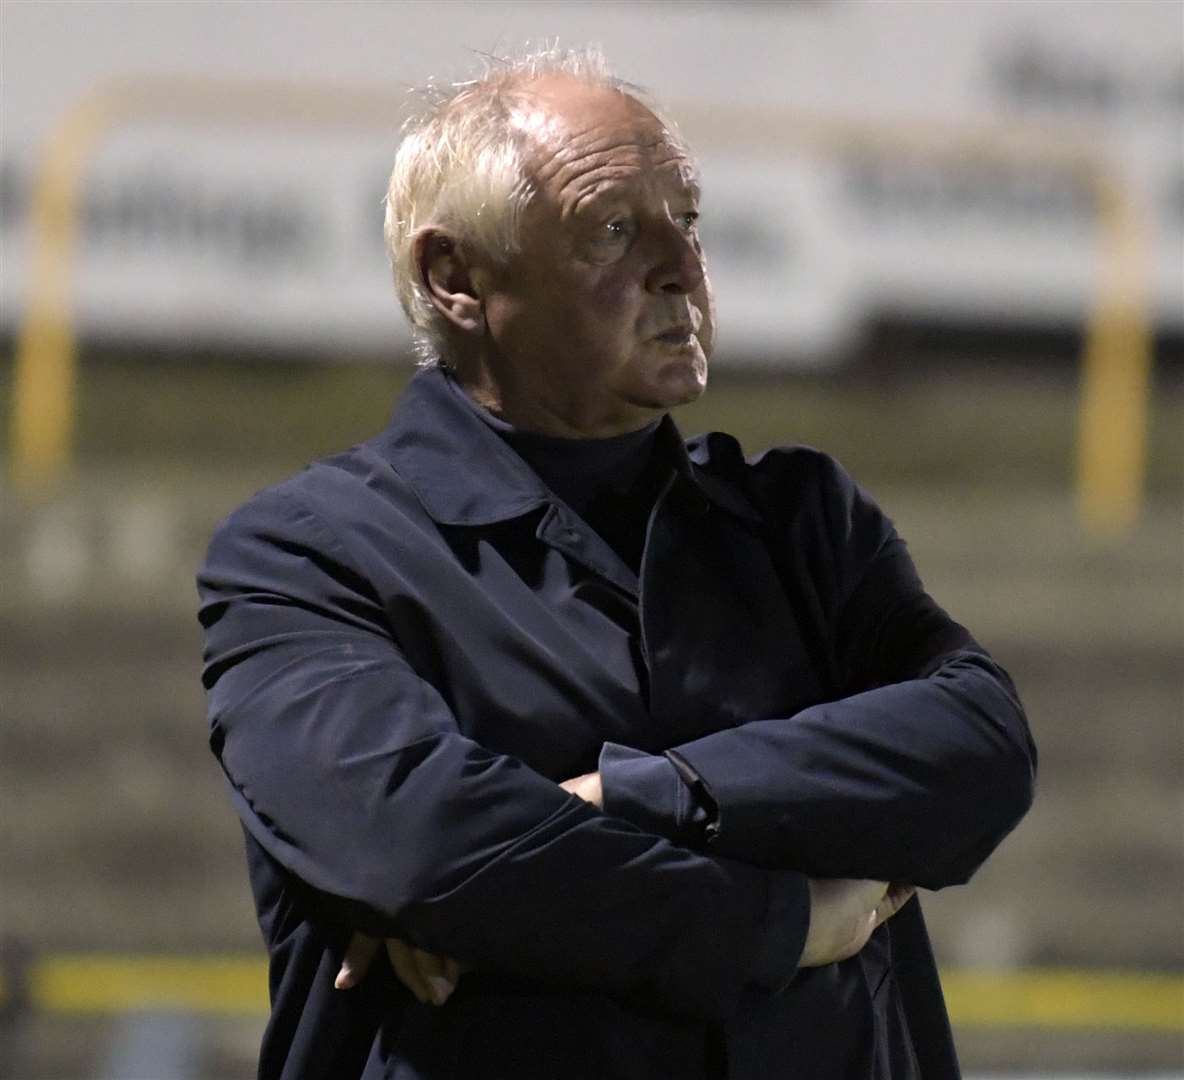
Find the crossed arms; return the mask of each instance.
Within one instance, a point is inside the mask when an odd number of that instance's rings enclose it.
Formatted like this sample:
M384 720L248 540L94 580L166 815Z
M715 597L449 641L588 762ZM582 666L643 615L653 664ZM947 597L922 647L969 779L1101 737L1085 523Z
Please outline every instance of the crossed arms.
M380 601L324 523L298 499L274 491L247 504L216 537L201 576L212 742L245 826L274 859L325 897L326 908L375 937L400 937L420 949L493 970L651 998L690 1015L723 1016L760 963L762 950L778 949L787 980L806 943L812 897L806 875L940 886L965 879L1022 815L1031 797L1032 753L1024 719L1005 675L968 640L946 640L950 625L918 600L910 614L901 596L868 619L892 623L893 637L914 642L895 666L918 676L898 681L881 658L859 659L853 646L843 662L888 683L788 717L761 719L677 748L703 778L718 806L720 828L707 852L676 845L658 834L651 805L645 832L613 814L612 776L606 777L607 814L516 760L466 739L439 691L418 676L389 635ZM906 578L901 552L888 552L877 572ZM887 627L860 624L847 634L876 641ZM766 926L774 897L789 926ZM669 835L678 835L686 823L671 819Z

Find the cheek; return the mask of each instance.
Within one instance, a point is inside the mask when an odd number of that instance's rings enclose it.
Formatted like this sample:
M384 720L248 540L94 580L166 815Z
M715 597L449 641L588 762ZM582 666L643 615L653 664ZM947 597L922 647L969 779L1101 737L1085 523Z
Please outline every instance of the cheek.
M637 315L628 288L610 279L593 282L582 282L554 304L547 316L550 335L565 344L570 361L581 371L604 371L624 362L631 354L636 332Z
M598 282L585 293L579 311L572 314L583 322L590 333L597 338L617 340L634 335L641 310L636 289L628 282L616 277L608 277Z
M511 286L492 292L485 301L485 317L490 336L499 346L513 350L536 346L546 347L565 326L571 328L570 289L555 276L518 271Z
M589 283L584 293L589 310L598 313L599 318L608 313L620 313L627 307L630 290L630 284L615 275L604 275L597 280Z
M692 302L702 315L702 319L698 333L699 343L706 357L710 357L713 348L716 322L716 313L714 295L709 281L705 276L702 285L693 293Z
M525 320L522 306L516 299L508 297L504 294L496 294L486 300L484 310L487 332L490 338L500 346L505 346L523 333Z

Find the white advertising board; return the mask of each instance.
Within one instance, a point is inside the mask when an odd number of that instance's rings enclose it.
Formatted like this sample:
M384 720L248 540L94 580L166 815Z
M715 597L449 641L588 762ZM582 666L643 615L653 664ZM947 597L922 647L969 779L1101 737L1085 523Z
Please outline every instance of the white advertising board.
M401 4L137 4L5 5L1 30L0 328L14 333L27 303L30 193L44 139L70 107L114 77L189 77L324 87L326 99L359 86L391 93L391 115L349 125L128 119L108 127L84 167L73 293L82 336L203 343L216 347L304 349L324 355L388 354L407 342L382 251L380 201L397 137L399 86L465 70L466 47L495 50L526 40L598 41L620 70L665 98L701 157L705 182L703 232L720 306L722 353L770 362L821 363L843 351L874 315L1025 325L1070 324L1088 312L1106 251L1094 196L1083 172L1057 158L1074 147L1111 176L1140 221L1152 313L1159 329L1184 330L1184 7L1177 1L836 2L791 5Z

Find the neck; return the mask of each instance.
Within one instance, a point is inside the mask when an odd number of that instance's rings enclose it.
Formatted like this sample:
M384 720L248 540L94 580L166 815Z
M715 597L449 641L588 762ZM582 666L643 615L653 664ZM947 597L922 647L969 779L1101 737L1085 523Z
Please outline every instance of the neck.
M531 388L496 378L486 365L457 365L453 372L457 382L476 403L522 432L531 432L559 438L588 440L610 438L641 430L661 416L663 410L635 408L626 413L604 414L589 408L586 402L570 399L554 402Z

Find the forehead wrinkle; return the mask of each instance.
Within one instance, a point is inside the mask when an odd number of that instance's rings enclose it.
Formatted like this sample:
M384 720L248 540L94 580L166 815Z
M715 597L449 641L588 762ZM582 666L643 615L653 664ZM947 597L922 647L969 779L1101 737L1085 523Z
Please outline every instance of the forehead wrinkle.
M562 209L563 216L577 213L584 204L616 186L623 188L634 178L641 173L641 166L614 166L606 165L589 172L582 172L566 181L556 193Z
M642 157L643 147L633 140L623 140L602 135L598 137L594 128L572 134L564 132L549 140L549 146L539 142L539 160L534 171L536 178L544 182L564 171L580 167L584 161L599 159L620 151L634 157Z
M683 148L671 140L664 130L653 139L624 141L615 137L595 136L595 127L580 133L584 137L553 143L546 158L534 171L535 180L541 185L551 186L563 216L577 211L581 204L601 193L616 182L627 184L636 178L673 169L682 184L698 195L697 170ZM584 149L577 145L581 140L589 143Z
M655 152L665 144L674 153L683 153L679 140L651 113L632 117L626 122L615 116L595 116L582 123L560 113L548 112L544 106L531 115L531 122L520 125L531 135L539 154L552 159L564 150L574 150L577 156L629 148L644 154Z
M561 216L579 213L584 204L604 194L625 198L637 186L634 182L640 179L644 188L647 176L652 177L663 171L673 171L692 199L697 202L699 195L698 185L689 179L683 163L677 160L672 160L648 171L640 164L605 164L590 170L582 170L577 174L565 180L555 194L561 208ZM670 201L663 196L663 203Z

